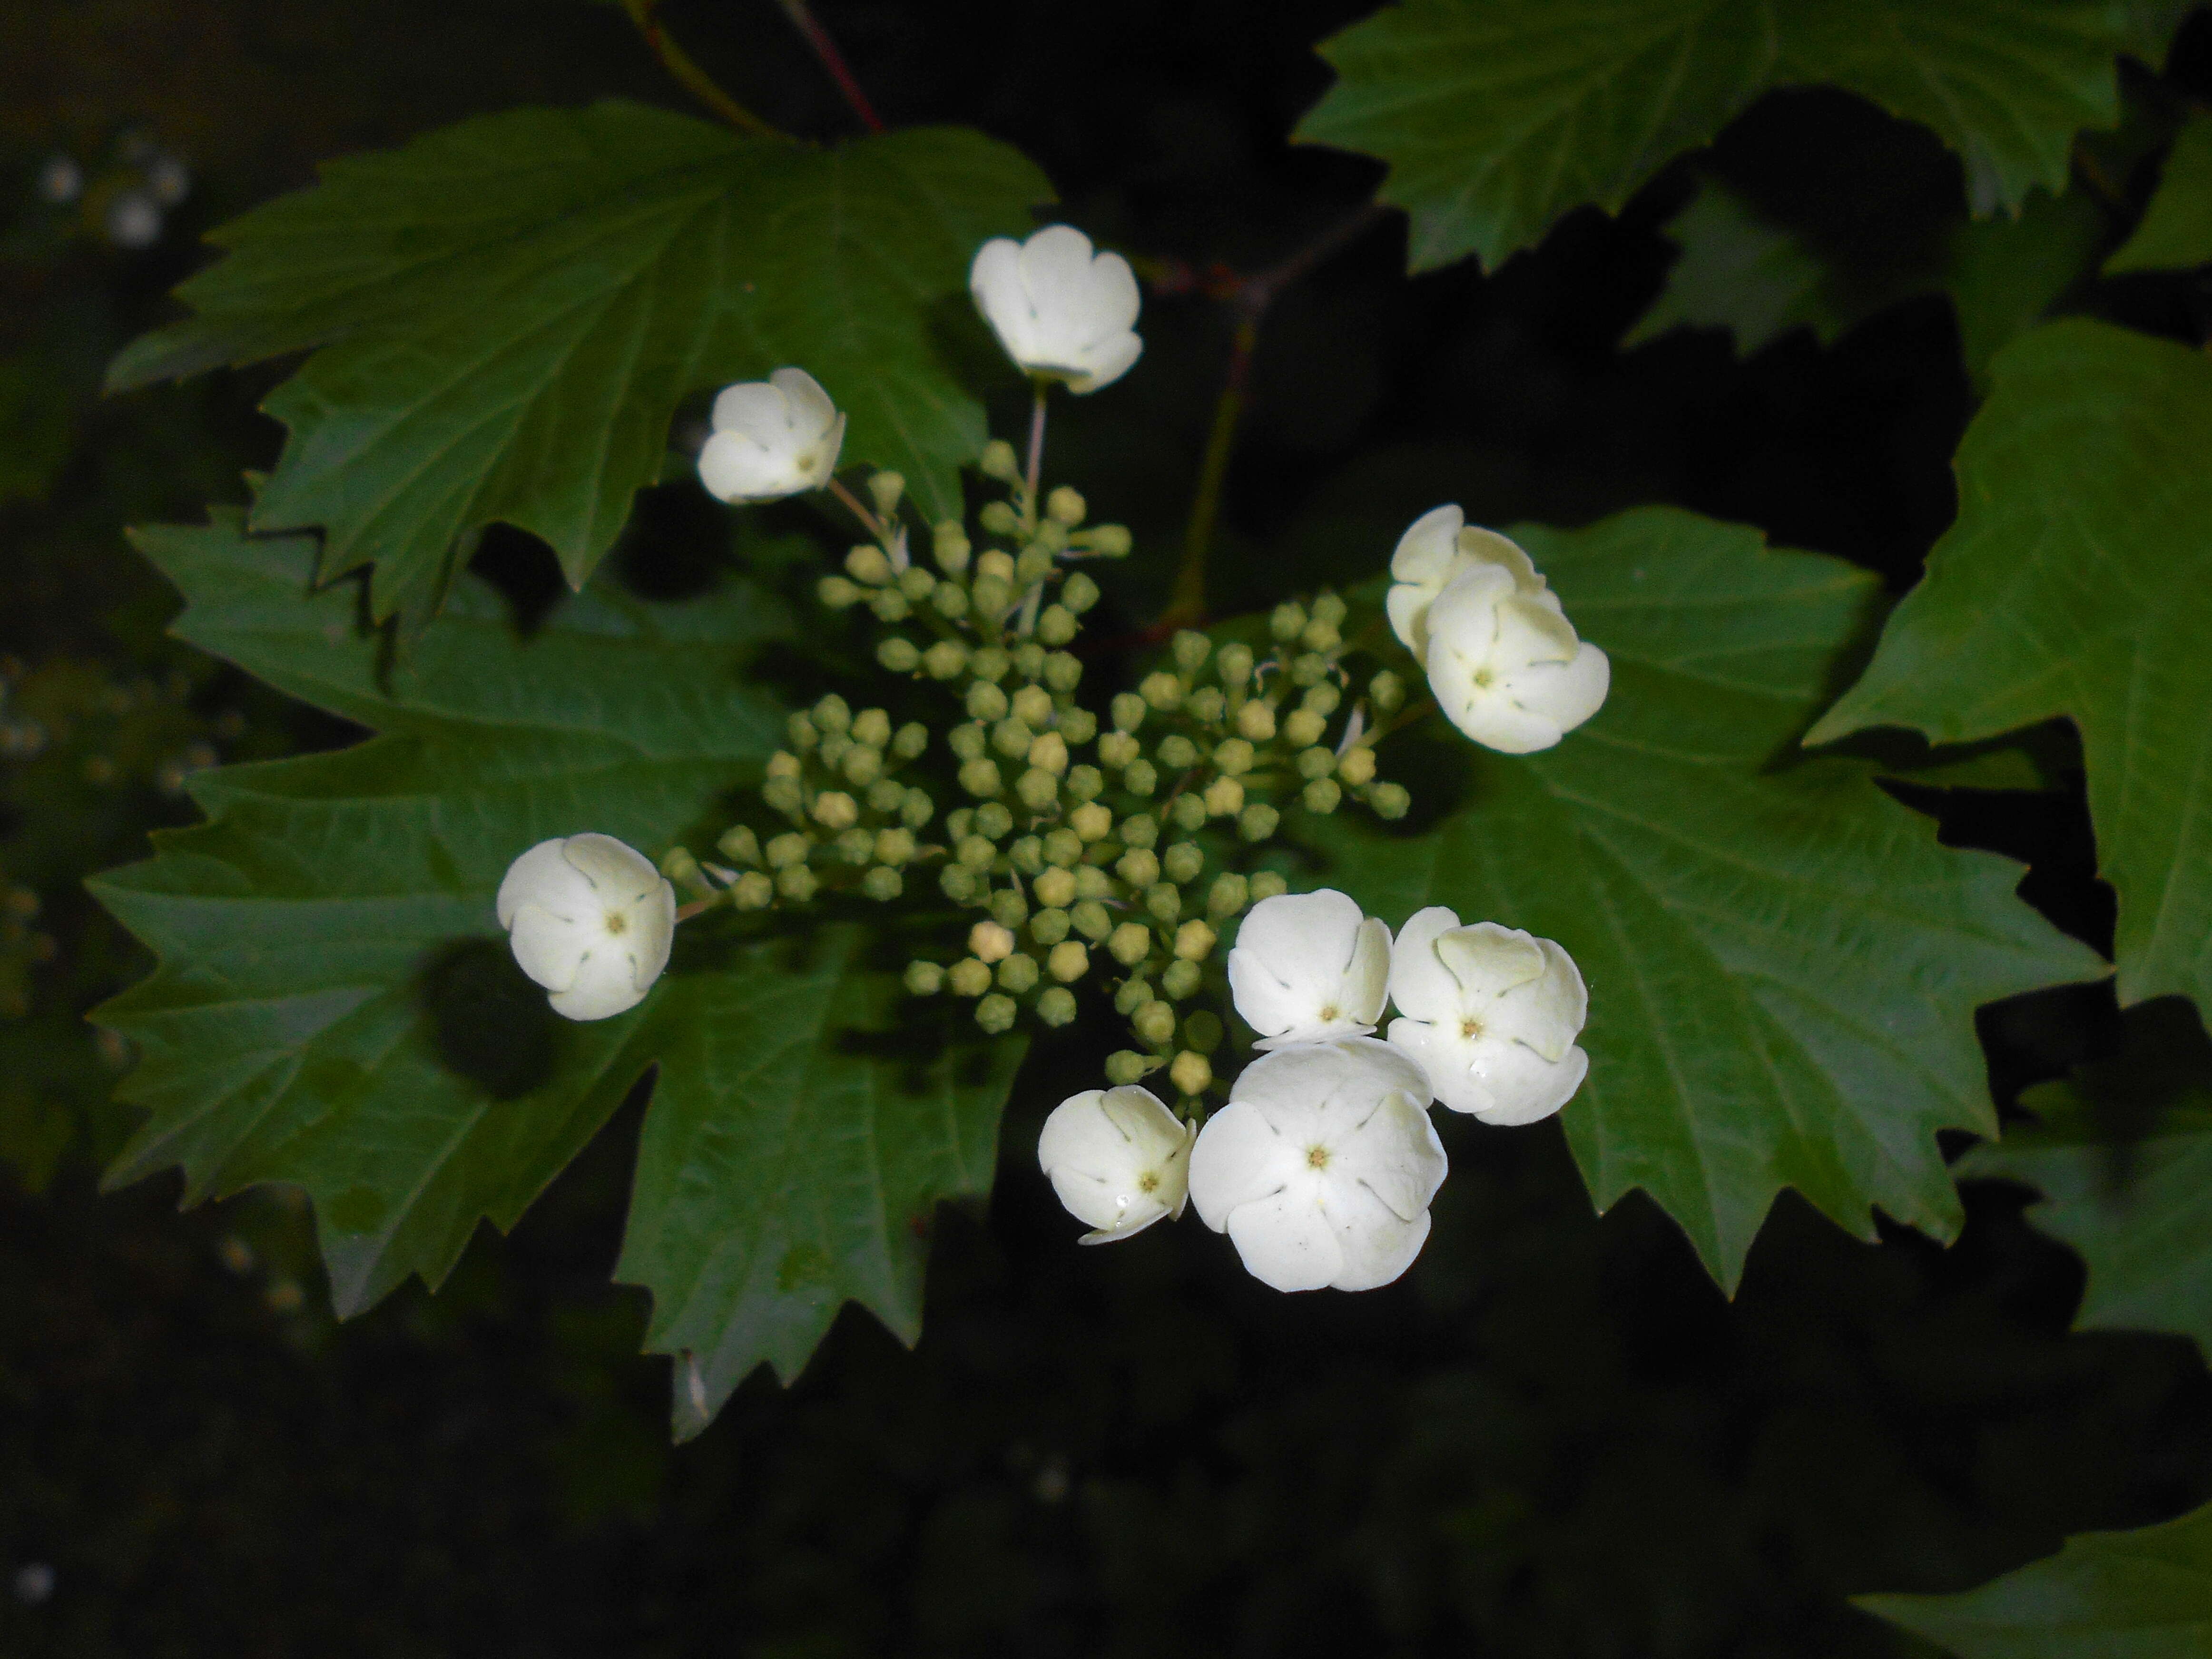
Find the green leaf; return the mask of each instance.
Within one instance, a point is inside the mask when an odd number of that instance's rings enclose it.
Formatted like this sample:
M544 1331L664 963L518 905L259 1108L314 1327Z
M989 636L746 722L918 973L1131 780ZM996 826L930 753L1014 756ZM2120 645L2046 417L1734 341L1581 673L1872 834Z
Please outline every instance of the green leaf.
M1971 1591L1950 1595L1878 1595L1853 1597L1856 1605L1939 1644L1963 1659L2199 1659L2212 1650L2212 1505L2166 1523L2135 1530L2088 1533L2068 1539L2060 1551Z
M1963 222L1952 237L1941 285L1954 302L1964 362L1976 392L1985 397L1990 386L1990 365L1998 351L2040 320L2056 302L2088 272L2106 231L2105 214L2084 193L2070 191L2056 197L2039 190L2031 193L2017 216Z
M2212 557L2212 364L2203 352L2088 320L2064 320L2033 331L1996 357L1994 392L1968 429L1958 454L1960 516L1930 553L1925 578L1893 612L1867 672L1806 738L1810 744L1881 724L1914 726L1938 743L1972 741L2063 714L2079 726L2102 872L2118 891L2117 961L2123 1002L2179 993L2212 1007L2212 665L2204 647Z
M2135 234L2105 263L2107 275L2144 270L2192 268L2212 262L2212 112L2193 109L2166 158L2159 185Z
M1598 1206L1642 1186L1682 1225L1715 1277L1732 1289L1752 1238L1780 1188L1792 1185L1854 1234L1872 1237L1871 1206L1944 1237L1959 1225L1957 1198L1934 1137L1939 1127L1995 1128L1972 1015L1981 1002L2105 971L2089 951L2058 933L2013 895L2020 868L1993 854L1939 847L1931 824L1881 791L1870 763L1832 759L1784 763L1876 599L1872 578L1825 556L1765 550L1756 531L1650 507L1577 532L1516 529L1582 631L1612 657L1613 691L1600 714L1553 750L1523 758L1495 756L1456 741L1419 772L1431 788L1463 776L1463 805L1425 833L1399 836L1329 819L1336 880L1376 913L1400 919L1431 902L1557 939L1575 957L1590 986L1589 1078L1562 1120Z
M2017 210L2031 185L2062 190L2074 132L2118 118L2115 56L2126 41L2125 19L2111 5L2008 0L1893 0L1866 5L1832 0L1404 0L1323 43L1339 82L1300 125L1298 137L1375 155L1390 165L1382 195L1411 216L1410 263L1419 270L1476 252L1491 266L1539 239L1564 212L1588 202L1613 212L1673 155L1703 144L1761 93L1779 83L1834 82L1933 129L1961 156L1973 210Z
M958 510L957 467L982 447L983 411L957 378L940 334L978 243L1024 226L1050 189L1034 167L1008 148L964 129L914 129L824 149L744 137L696 120L624 103L579 111L526 110L471 120L388 152L330 163L319 186L276 200L214 234L230 256L179 289L198 314L136 343L110 370L115 388L305 350L314 353L268 404L290 430L281 460L252 510L257 530L323 529L325 577L374 562L374 614L432 605L472 532L503 521L546 539L578 587L615 540L636 490L656 476L678 402L690 393L798 362L815 374L850 416L844 459L896 467L931 514Z
M1019 1045L951 1044L890 1054L871 1025L890 990L848 927L798 942L743 935L726 918L685 927L672 970L638 1010L587 1025L561 1021L514 966L491 904L514 856L545 836L597 829L657 854L758 771L781 732L781 712L739 673L746 650L790 626L777 604L743 584L684 605L644 605L599 586L566 602L525 640L489 589L465 577L445 622L380 674L379 640L356 628L353 592L307 592L314 550L305 538L247 538L231 514L207 529L147 532L141 544L188 598L177 632L285 690L381 733L339 752L198 775L191 787L209 822L157 837L157 857L97 880L98 896L160 956L157 972L100 1012L141 1053L125 1093L151 1114L109 1176L121 1182L179 1164L191 1200L264 1182L298 1182L312 1194L338 1310L358 1311L415 1273L435 1285L484 1218L506 1229L656 1065L623 1271L655 1294L654 1341L702 1355L703 1398L679 1376L678 1423L695 1428L761 1360L794 1370L847 1297L861 1299L903 1335L915 1329L921 1241L913 1230L937 1198L985 1189L996 1116Z
M1692 198L1667 227L1667 234L1682 250L1657 301L1622 340L1625 348L1634 348L1679 326L1729 329L1741 354L1753 355L1793 328L1809 328L1823 345L1831 343L1857 316L1837 294L1829 265L1793 232L1761 216L1741 197L1713 179L1702 179Z

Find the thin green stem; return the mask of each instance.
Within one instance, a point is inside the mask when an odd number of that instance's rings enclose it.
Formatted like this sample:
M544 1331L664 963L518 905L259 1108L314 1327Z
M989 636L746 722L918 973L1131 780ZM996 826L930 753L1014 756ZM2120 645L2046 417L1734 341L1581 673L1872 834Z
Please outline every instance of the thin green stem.
M1218 518L1225 474L1245 404L1250 364L1258 337L1259 317L1249 313L1239 319L1233 341L1230 363L1216 406L1185 535L1182 557L1162 624L1185 625L1203 620L1206 605L1206 575L1212 538Z
M665 68L694 98L735 129L752 137L797 142L750 112L727 94L669 36L659 18L660 0L622 0L624 9Z
M1024 497L1022 507L1024 532L1032 534L1037 530L1040 511L1041 467L1046 432L1048 383L1041 376L1034 381L1035 393L1024 476Z
M867 532L889 551L890 532L882 520L833 475L825 487L854 515Z

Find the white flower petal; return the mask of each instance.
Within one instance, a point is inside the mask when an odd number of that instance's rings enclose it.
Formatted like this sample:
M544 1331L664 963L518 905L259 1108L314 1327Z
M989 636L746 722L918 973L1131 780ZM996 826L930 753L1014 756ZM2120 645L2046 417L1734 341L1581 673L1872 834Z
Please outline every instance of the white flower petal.
M1039 1163L1066 1210L1096 1230L1081 1242L1096 1244L1132 1236L1165 1216L1180 1214L1187 1195L1192 1132L1148 1090L1127 1085L1108 1091L1090 1091L1067 1098L1049 1115L1039 1141Z
M1434 906L1416 912L1401 929L1392 954L1389 994L1401 1012L1419 1020L1441 1019L1458 1012L1459 986L1432 947L1439 935L1461 925L1456 913L1446 907Z
M555 837L536 844L514 860L503 879L495 899L495 913L502 928L510 927L520 907L526 902L545 905L560 914L571 914L591 897L590 881L562 856L567 838Z
M779 368L767 381L743 383L726 387L717 396L712 415L713 432L701 450L698 465L702 486L720 499L734 503L774 500L824 486L833 474L842 447L846 420L822 387L803 368Z
M1417 1257L1430 1232L1432 1220L1425 1208L1409 1221L1388 1213L1360 1215L1355 1221L1348 1218L1338 1226L1337 1237L1340 1255L1340 1268L1329 1286L1341 1291L1356 1291L1381 1288L1400 1279Z
M1088 238L1070 226L1042 228L1022 244L995 238L980 248L969 272L970 295L1011 358L1026 373L1060 378L1079 394L1096 391L1120 378L1141 356L1142 342L1133 331L1142 301L1133 272L1120 254L1096 252Z
M554 1010L574 1020L599 1019L636 1006L665 969L671 952L677 913L673 890L648 859L614 837L588 833L539 843L515 860L502 882L495 906L516 961L528 976L548 989Z
M1341 892L1323 889L1309 894L1273 896L1255 906L1242 923L1227 964L1233 1000L1240 1015L1262 1036L1261 1048L1371 1032L1387 993L1390 948L1389 929L1376 919L1366 918L1357 903Z
M1229 1214L1225 1229L1248 1272L1272 1288L1286 1292L1319 1289L1331 1285L1343 1272L1344 1258L1341 1237L1315 1192L1285 1190L1276 1195L1248 1202Z
M1224 1229L1229 1215L1240 1206L1282 1192L1299 1173L1304 1156L1303 1147L1284 1135L1256 1102L1232 1100L1206 1120L1189 1155L1189 1196L1202 1221L1217 1232Z

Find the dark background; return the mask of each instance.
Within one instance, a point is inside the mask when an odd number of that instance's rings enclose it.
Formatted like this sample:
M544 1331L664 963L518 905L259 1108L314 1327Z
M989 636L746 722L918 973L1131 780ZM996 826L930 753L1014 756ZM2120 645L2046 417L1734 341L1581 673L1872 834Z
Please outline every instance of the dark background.
M620 94L684 105L618 10L562 0L343 0L307 9L252 0L0 0L0 375L15 473L0 470L0 1652L79 1656L1121 1654L1858 1655L1905 1650L1842 1599L1857 1590L1960 1589L2054 1548L2064 1532L2160 1521L2212 1497L2212 1385L2184 1338L2068 1334L2080 1264L2023 1224L2019 1189L1972 1187L1963 1239L1858 1244L1785 1196L1731 1305L1648 1201L1595 1218L1555 1123L1505 1134L1442 1124L1455 1166L1420 1262L1386 1291L1282 1298L1189 1224L1117 1250L1079 1251L1031 1156L1044 1109L1095 1075L1104 1036L1046 1044L1017 1089L990 1210L942 1214L916 1351L850 1310L794 1388L757 1374L699 1442L668 1446L665 1364L640 1358L643 1297L610 1286L638 1118L635 1103L506 1240L486 1231L438 1296L414 1286L343 1328L328 1317L305 1217L275 1194L179 1215L170 1180L98 1197L96 1170L129 1121L102 1100L122 1057L79 1017L142 965L76 884L188 813L176 784L189 767L345 740L346 732L160 638L173 600L121 539L125 523L197 514L276 453L260 371L100 403L99 368L204 258L198 234L343 152L514 104ZM1413 512L1455 498L1476 521L1582 523L1638 501L1674 501L1875 568L1901 591L1954 508L1948 458L1972 407L1948 302L1930 295L1883 309L1825 350L1802 331L1741 362L1723 334L1686 331L1620 352L1672 257L1661 230L1693 184L1680 164L1613 220L1587 210L1490 277L1465 265L1407 283L1399 224L1386 216L1288 290L1268 318L1215 558L1217 613L1372 569ZM1285 139L1328 79L1310 46L1364 7L1189 0L1097 7L824 2L819 9L888 120L975 123L1038 159L1074 221L1163 270L1267 267L1360 207L1380 169ZM1853 270L1909 264L1962 214L1958 168L1935 141L1838 94L1771 95L1701 161ZM1110 608L1141 624L1164 594L1229 345L1226 310L1193 293L1147 300L1145 361L1111 395L1062 405L1053 465L1139 541ZM1953 839L2021 857L2032 901L2100 947L2112 925L2077 783L2051 795L1905 790ZM854 122L769 0L683 0L670 27L742 100L795 132L834 137ZM2065 991L1984 1014L1998 1098L2120 1046L2109 992ZM2212 88L2212 29L2199 17L2162 82L2132 66L2130 126L2100 152L2114 241L2149 186L2156 136L2186 93ZM688 484L647 498L616 569L653 586L722 556L726 525ZM2081 286L2065 303L2197 339L2207 296L2182 278ZM189 161L193 187L147 247L117 247L106 217L152 148ZM550 556L509 534L483 561L520 595L545 588ZM57 151L82 163L88 193L58 205L38 185Z

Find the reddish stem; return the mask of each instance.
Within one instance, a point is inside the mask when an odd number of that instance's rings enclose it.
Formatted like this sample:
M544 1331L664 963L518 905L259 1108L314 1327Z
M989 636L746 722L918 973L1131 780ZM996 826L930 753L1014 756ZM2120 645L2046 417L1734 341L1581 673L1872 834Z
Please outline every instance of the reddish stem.
M882 133L885 129L831 36L814 17L805 0L779 0L779 3L830 76L855 116L869 133Z

